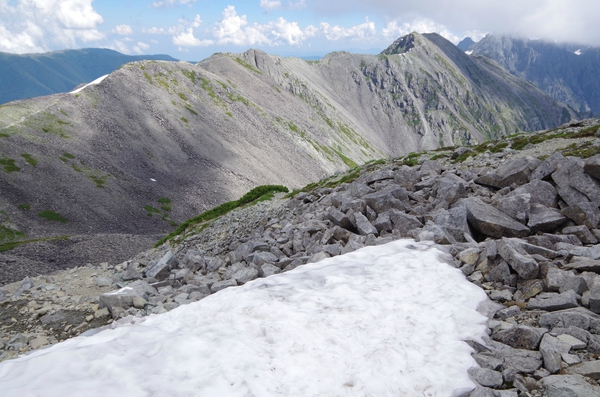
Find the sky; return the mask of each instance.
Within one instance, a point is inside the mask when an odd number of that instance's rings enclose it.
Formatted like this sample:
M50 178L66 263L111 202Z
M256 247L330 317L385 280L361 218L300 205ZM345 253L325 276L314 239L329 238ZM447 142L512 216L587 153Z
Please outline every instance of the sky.
M487 317L477 311L480 304L490 303L484 291L468 281L460 270L448 264L453 258L427 243L405 239L378 246L373 246L299 267L291 271L252 281L242 286L224 289L197 302L181 306L167 313L146 317L121 320L114 328L85 334L0 364L0 389L3 397L42 396L46 397L163 396L175 397L304 396L360 397L365 396L400 396L449 397L462 394L475 386L468 376L468 369L477 366L467 339L484 343L487 329Z
M57 50L96 47L113 49L126 54L168 54L178 59L201 60L217 52L242 52L250 48L259 48L269 53L285 56L321 56L332 51L375 53L382 51L396 39L413 31L421 33L437 32L456 44L465 37L472 37L476 42L488 33L509 34L533 38L600 46L600 1L594 0L313 0L0 0L0 52L17 53L37 53Z

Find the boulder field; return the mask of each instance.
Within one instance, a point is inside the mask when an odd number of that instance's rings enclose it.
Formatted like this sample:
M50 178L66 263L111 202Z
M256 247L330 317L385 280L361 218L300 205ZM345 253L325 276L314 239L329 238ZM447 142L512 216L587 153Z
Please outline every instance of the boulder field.
M467 279L488 293L489 336L485 344L469 341L479 368L472 368L469 375L479 386L469 396L600 396L600 202L600 154L586 158L564 155L559 138L515 151L514 142L499 150L464 156L472 149L456 148L370 164L345 174L332 177L284 199L280 197L231 212L197 230L191 229L164 244L120 264L89 265L4 286L0 291L0 359L9 359L27 351L71 337L92 328L145 315L158 314L259 277L266 277L326 258L402 238L434 242L454 258L449 265L461 269ZM594 123L562 126L562 133L574 134ZM576 144L597 145L580 139ZM534 152L542 146L546 153Z

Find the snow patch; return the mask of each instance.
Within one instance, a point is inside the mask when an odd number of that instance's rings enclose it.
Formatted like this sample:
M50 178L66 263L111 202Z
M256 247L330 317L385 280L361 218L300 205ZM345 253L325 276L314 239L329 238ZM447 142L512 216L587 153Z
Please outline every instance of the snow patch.
M470 55L473 53L473 50L469 50L465 51L465 54Z
M109 74L102 76L87 84L69 93L74 94L78 93L87 87L91 85L96 85L103 81L108 75Z
M581 55L582 54L581 49L579 49L575 51L574 54L579 55Z
M0 363L0 385L3 397L32 395L65 397L70 396L207 396L401 396L450 397L475 388L466 371L476 365L466 340L482 341L488 319L475 310L487 297L483 290L468 282L461 271L448 265L449 256L428 243L399 240L385 245L369 247L344 255L299 267L291 271L223 290L198 302L182 306L170 312L86 336L80 336L21 357Z

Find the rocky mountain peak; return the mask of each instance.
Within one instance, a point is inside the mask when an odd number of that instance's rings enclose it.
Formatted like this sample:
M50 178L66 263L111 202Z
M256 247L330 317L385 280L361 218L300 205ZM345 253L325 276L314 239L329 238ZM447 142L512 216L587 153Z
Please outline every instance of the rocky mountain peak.
M422 37L419 33L413 32L409 34L399 38L392 43L388 48L380 53L384 55L389 55L406 53L420 43L422 43Z

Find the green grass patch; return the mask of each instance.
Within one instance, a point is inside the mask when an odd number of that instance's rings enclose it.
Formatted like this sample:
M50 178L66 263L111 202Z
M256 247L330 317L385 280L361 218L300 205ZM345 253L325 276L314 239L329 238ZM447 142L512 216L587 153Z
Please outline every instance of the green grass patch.
M246 68L260 75L262 72L252 66L240 58L236 57L234 59L237 63Z
M188 101L188 99L186 95L182 93L178 93L179 96L182 100L187 101Z
M92 175L87 175L88 179L92 180L96 185L96 187L101 188L103 188L109 175L108 174L104 175L98 175L90 174Z
M333 149L334 151L338 156L349 168L353 168L357 167L357 165L353 160L346 156L342 153L341 149Z
M193 109L189 106L185 106L186 109L191 113L195 115L198 115L198 113Z
M20 167L17 166L14 159L7 157L4 154L0 160L0 164L3 168L6 173L15 172L20 170Z
M25 210L29 210L31 207L31 205L27 203L22 203L17 206L18 209Z
M25 159L27 163L28 163L34 167L35 167L38 162L39 161L31 156L32 155L26 154L22 154L21 156Z
M143 207L147 212L151 212L160 213L160 210L156 208L149 205L147 205Z
M58 213L52 210L47 210L38 213L38 216L46 219L54 221L58 221L62 223L65 223L69 220Z
M224 203L187 220L178 226L177 229L156 243L155 247L157 247L164 243L185 232L188 228L196 225L200 223L215 219L235 209L251 203L271 193L280 192L286 192L290 191L284 186L280 185L262 185L251 190L239 199L237 200Z
M24 237L25 235L23 232L15 230L12 229L2 225L0 225L0 242L9 242L14 240L19 237Z
M9 135L11 134L4 133L0 133L0 137L6 138L11 136Z
M196 84L196 77L195 72L191 71L181 70L182 74L188 78L195 84Z
M27 240L13 241L5 243L0 244L0 252L8 251L17 247L21 245L32 243L45 241L49 241L68 240L70 236L60 236L58 237L44 238Z
M233 118L233 114L229 111L227 111L226 114L228 116L232 118Z
M64 154L63 152L63 157L70 159L74 159L75 157L75 156L69 153L65 152Z
M163 204L167 204L171 203L171 200L168 198L160 198L156 201L159 203Z
M146 72L143 72L144 75L147 80L150 84L153 84L153 80L151 76Z
M186 123L188 123L188 121L185 117L181 117L181 120Z

